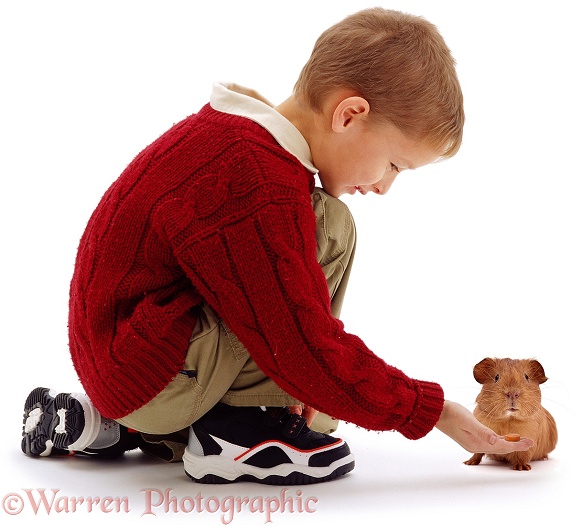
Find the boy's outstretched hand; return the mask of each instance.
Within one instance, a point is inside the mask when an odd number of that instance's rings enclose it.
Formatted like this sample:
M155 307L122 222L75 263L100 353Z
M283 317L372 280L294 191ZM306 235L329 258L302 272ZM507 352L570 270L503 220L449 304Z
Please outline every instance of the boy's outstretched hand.
M498 436L495 432L478 421L470 411L460 404L449 401L445 401L444 407L436 427L454 440L465 449L472 453L497 454L506 454L511 452L528 450L534 443L532 439L522 437L519 441L513 442L508 441L502 436Z

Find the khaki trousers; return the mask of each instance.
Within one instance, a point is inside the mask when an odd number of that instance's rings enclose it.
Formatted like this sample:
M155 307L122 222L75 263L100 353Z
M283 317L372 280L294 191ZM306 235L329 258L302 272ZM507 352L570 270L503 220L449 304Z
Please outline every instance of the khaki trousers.
M123 425L141 432L147 442L168 447L173 451L169 458L179 458L187 437L187 428L219 402L235 406L287 406L301 403L285 392L259 369L249 353L236 337L209 306L203 304L199 309L197 324L192 333L183 368L163 391L144 406L117 421ZM312 202L317 221L316 235L317 243L317 257L327 280L334 317L339 317L354 256L356 236L353 219L346 205L341 201L330 196L320 189L316 189L312 196ZM329 433L337 429L337 421L320 412L311 426L313 430Z

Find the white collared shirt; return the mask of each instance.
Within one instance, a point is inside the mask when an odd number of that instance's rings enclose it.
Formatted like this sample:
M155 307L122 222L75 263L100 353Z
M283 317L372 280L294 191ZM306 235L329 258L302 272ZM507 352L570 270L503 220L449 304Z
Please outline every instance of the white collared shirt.
M271 103L255 91L233 83L215 83L210 99L210 105L214 110L239 116L249 118L267 130L283 148L292 154L311 172L315 174L318 172L313 163L309 146L301 132L288 120L276 110Z

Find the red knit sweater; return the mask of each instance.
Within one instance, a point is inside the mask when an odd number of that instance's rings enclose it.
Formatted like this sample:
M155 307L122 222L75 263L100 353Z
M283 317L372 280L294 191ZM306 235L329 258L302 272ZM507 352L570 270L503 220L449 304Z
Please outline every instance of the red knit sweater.
M162 390L182 367L194 323L193 307L206 300L247 348L259 367L289 394L314 408L369 429L382 430L393 429L412 439L420 438L434 427L443 406L443 392L438 384L413 380L372 353L358 337L345 332L342 323L332 316L327 284L316 258L315 218L310 198L315 178L263 128L249 119L215 111L208 105L176 125L140 153L106 192L90 219L80 243L70 291L69 339L73 363L88 395L102 415L117 419L141 407Z

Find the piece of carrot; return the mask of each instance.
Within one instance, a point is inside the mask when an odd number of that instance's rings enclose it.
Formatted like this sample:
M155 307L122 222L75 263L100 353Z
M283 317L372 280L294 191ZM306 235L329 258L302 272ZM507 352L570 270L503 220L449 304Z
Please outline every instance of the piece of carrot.
M521 438L519 434L511 433L512 434L507 434L504 436L506 441L515 442L521 441L520 440Z

